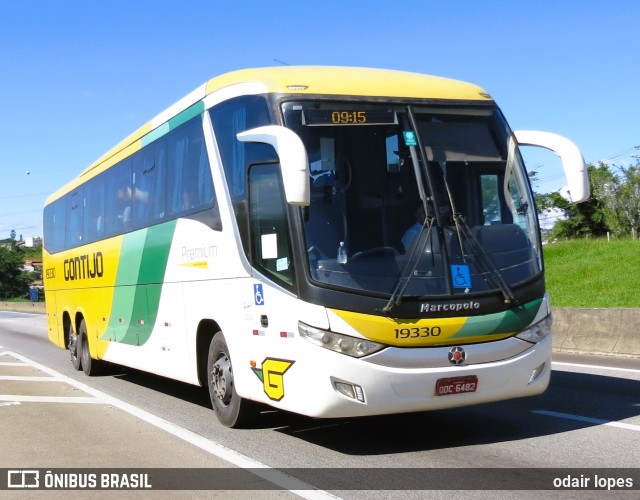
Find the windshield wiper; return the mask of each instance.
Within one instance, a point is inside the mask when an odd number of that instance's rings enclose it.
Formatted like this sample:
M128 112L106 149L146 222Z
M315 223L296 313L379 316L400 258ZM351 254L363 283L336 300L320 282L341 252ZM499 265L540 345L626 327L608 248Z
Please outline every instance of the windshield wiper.
M436 197L441 195L435 191L436 184L431 171L422 138L418 131L417 121L411 107L407 107L411 128L416 133L418 155L414 146L409 147L411 154L419 193L426 216L422 228L410 255L403 268L399 278L387 303L380 311L385 314L390 314L401 302L405 291L416 269L427 242L431 240L431 235L434 224L437 228L443 261L445 283L448 295L454 295L451 273L447 271L451 268L444 230L445 222L441 213L437 208L438 204ZM479 270L485 272L481 275L494 287L499 289L503 296L506 304L518 304L518 300L510 287L488 253L472 232L461 213L457 209L449 186L445 172L441 172L444 183L447 201L450 207L463 259L466 263L471 256L465 252L465 242L475 257L474 262ZM426 178L426 184L431 194L431 199L427 196L423 174ZM421 170L419 158L422 159L423 168ZM431 207L432 202L436 207ZM446 170L446 159L444 165Z
M445 243L442 216L434 206L435 194L435 184L428 166L425 150L421 135L418 131L417 121L412 106L407 106L407 113L409 121L403 116L404 125L406 129L415 131L416 145L409 146L417 187L425 217L422 228L413 247L412 251L403 268L399 278L395 285L389 300L381 310L384 314L388 314L400 304L407 286L414 273L426 244L430 239L433 224L437 226L439 244L442 251L444 269L449 267L448 255ZM453 294L452 280L449 272L443 272L448 295ZM423 244L420 239L424 235L427 228L426 237ZM427 196L426 185L432 196Z
M435 218L426 215L420 230L411 247L411 251L403 267L398 280L387 303L381 310L382 313L389 314L395 307L399 305L407 287L414 274L421 257L427 244L434 244L431 236ZM433 253L431 253L434 260Z

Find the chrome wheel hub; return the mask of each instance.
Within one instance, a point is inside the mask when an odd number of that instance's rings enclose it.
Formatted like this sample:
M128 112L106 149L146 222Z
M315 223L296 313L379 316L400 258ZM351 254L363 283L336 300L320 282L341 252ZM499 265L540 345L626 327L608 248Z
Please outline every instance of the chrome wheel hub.
M231 370L231 364L227 354L222 354L213 365L212 369L211 378L213 391L217 399L226 406L230 403L232 395L233 377Z

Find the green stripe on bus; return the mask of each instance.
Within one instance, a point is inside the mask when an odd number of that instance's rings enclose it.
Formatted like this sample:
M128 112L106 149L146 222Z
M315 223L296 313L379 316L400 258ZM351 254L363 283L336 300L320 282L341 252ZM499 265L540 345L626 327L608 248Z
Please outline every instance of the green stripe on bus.
M539 310L543 300L544 299L540 298L527 303L510 310L503 312L479 316L470 316L464 325L452 338L472 337L486 335L491 335L507 333L517 333L528 327L534 319Z
M165 135L172 130L185 123L192 118L204 112L204 103L201 100L153 130L140 139L141 147L143 147L149 144Z
M125 235L122 246L120 262L125 263L118 268L109 325L103 338L133 345L142 345L149 339L157 316L165 272L177 221L175 220L167 223L154 226Z

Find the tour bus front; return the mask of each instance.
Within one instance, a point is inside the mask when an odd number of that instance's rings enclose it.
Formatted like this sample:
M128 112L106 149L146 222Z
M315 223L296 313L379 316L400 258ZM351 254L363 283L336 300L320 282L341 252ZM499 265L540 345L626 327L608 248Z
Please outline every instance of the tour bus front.
M368 101L335 97L322 99L282 99L277 102L285 127L300 139L308 160L307 186L290 197L293 172L273 132L257 128L236 135L241 142L268 142L276 146L282 165L260 160L248 171L248 234L243 237L256 270L266 278L265 292L284 307L285 333L298 338L294 349L278 351L278 356L265 356L260 370L268 403L312 416L332 417L416 411L478 403L541 393L547 387L550 374L551 336L550 306L545 292L541 244L533 196L515 137L493 101L431 102Z

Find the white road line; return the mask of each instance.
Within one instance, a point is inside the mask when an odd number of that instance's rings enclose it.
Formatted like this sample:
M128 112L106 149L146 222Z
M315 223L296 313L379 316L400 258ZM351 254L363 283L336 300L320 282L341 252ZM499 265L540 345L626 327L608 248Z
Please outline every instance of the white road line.
M93 396L102 403L109 404L136 417L205 451L241 468L250 469L252 473L303 498L312 500L321 499L334 499L339 498L325 491L315 489L311 486L293 477L278 471L262 463L215 442L210 440L150 413L68 377L17 353L9 352L12 356L25 362L54 377L58 380L63 381ZM264 469L266 473L262 474L258 469Z
M19 362L0 362L0 366L29 366L28 364L21 361ZM2 355L1 353L0 356Z
M0 401L13 402L24 402L47 403L68 403L91 404L108 404L105 401L95 397L66 397L44 396L7 395L0 395Z
M532 413L566 419L584 422L598 425L602 425L640 432L640 425L629 424L599 419L564 413L542 410L533 410Z
M579 368L585 368L605 370L612 371L616 371L630 373L640 374L640 370L636 369L619 368L615 367L598 365L582 364L574 363L556 362L552 362L552 368L558 366L563 366Z
M60 381L50 376L0 376L0 381L18 381L47 382L60 382Z

